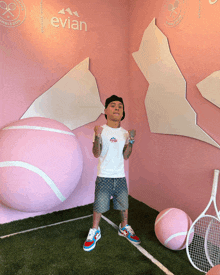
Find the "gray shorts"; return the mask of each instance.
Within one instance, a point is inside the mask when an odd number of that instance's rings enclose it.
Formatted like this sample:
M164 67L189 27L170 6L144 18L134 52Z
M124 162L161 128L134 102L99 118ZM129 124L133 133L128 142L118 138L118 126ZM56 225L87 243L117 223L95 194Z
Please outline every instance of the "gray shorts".
M93 207L93 210L98 213L103 213L109 210L110 208L110 200L111 196L113 197L113 201L114 209L119 210L127 210L128 208L128 192L126 179L125 177L121 178L112 178L98 177L98 175L95 184L95 199Z

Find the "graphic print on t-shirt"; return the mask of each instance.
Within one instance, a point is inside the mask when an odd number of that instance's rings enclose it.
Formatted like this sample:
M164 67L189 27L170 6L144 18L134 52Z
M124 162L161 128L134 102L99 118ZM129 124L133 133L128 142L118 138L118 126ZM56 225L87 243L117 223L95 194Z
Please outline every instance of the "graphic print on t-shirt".
M113 136L110 140L110 142L117 142L117 139L114 137Z

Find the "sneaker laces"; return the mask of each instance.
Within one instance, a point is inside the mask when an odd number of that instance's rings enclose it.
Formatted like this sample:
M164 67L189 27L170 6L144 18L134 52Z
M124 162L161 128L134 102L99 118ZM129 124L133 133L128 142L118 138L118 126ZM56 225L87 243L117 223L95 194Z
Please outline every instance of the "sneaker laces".
M128 232L132 235L135 235L135 233L133 229L132 230L131 226L127 225L125 227Z
M93 240L95 234L97 230L96 228L91 228L89 231L87 238L87 240Z

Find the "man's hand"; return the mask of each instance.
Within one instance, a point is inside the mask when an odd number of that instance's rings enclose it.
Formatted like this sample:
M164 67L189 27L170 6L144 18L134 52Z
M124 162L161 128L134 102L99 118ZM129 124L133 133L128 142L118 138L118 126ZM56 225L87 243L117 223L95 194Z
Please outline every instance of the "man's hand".
M103 128L100 126L95 126L94 131L95 131L95 135L99 137L101 137L101 135Z
M136 134L136 130L133 129L128 131L129 135L129 139L132 139L133 140Z

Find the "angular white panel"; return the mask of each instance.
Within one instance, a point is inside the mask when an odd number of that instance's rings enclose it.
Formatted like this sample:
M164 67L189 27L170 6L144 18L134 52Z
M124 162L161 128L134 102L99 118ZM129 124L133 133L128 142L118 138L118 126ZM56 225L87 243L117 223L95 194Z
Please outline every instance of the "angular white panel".
M138 66L149 83L149 87L146 95L145 104L150 128L151 132L156 133L181 135L197 139L206 142L219 148L220 146L196 124L196 114L186 98L186 83L170 51L167 38L159 29L155 24L155 18L153 20L145 31L138 51L132 54Z
M220 71L216 71L207 77L196 85L201 93L203 97L220 108Z
M89 58L87 58L72 69L49 89L34 101L33 103L21 118L22 119L30 117L42 117L54 119L64 124L72 130L96 120L102 112L104 115L104 107L100 100L98 89L95 78L89 70Z

